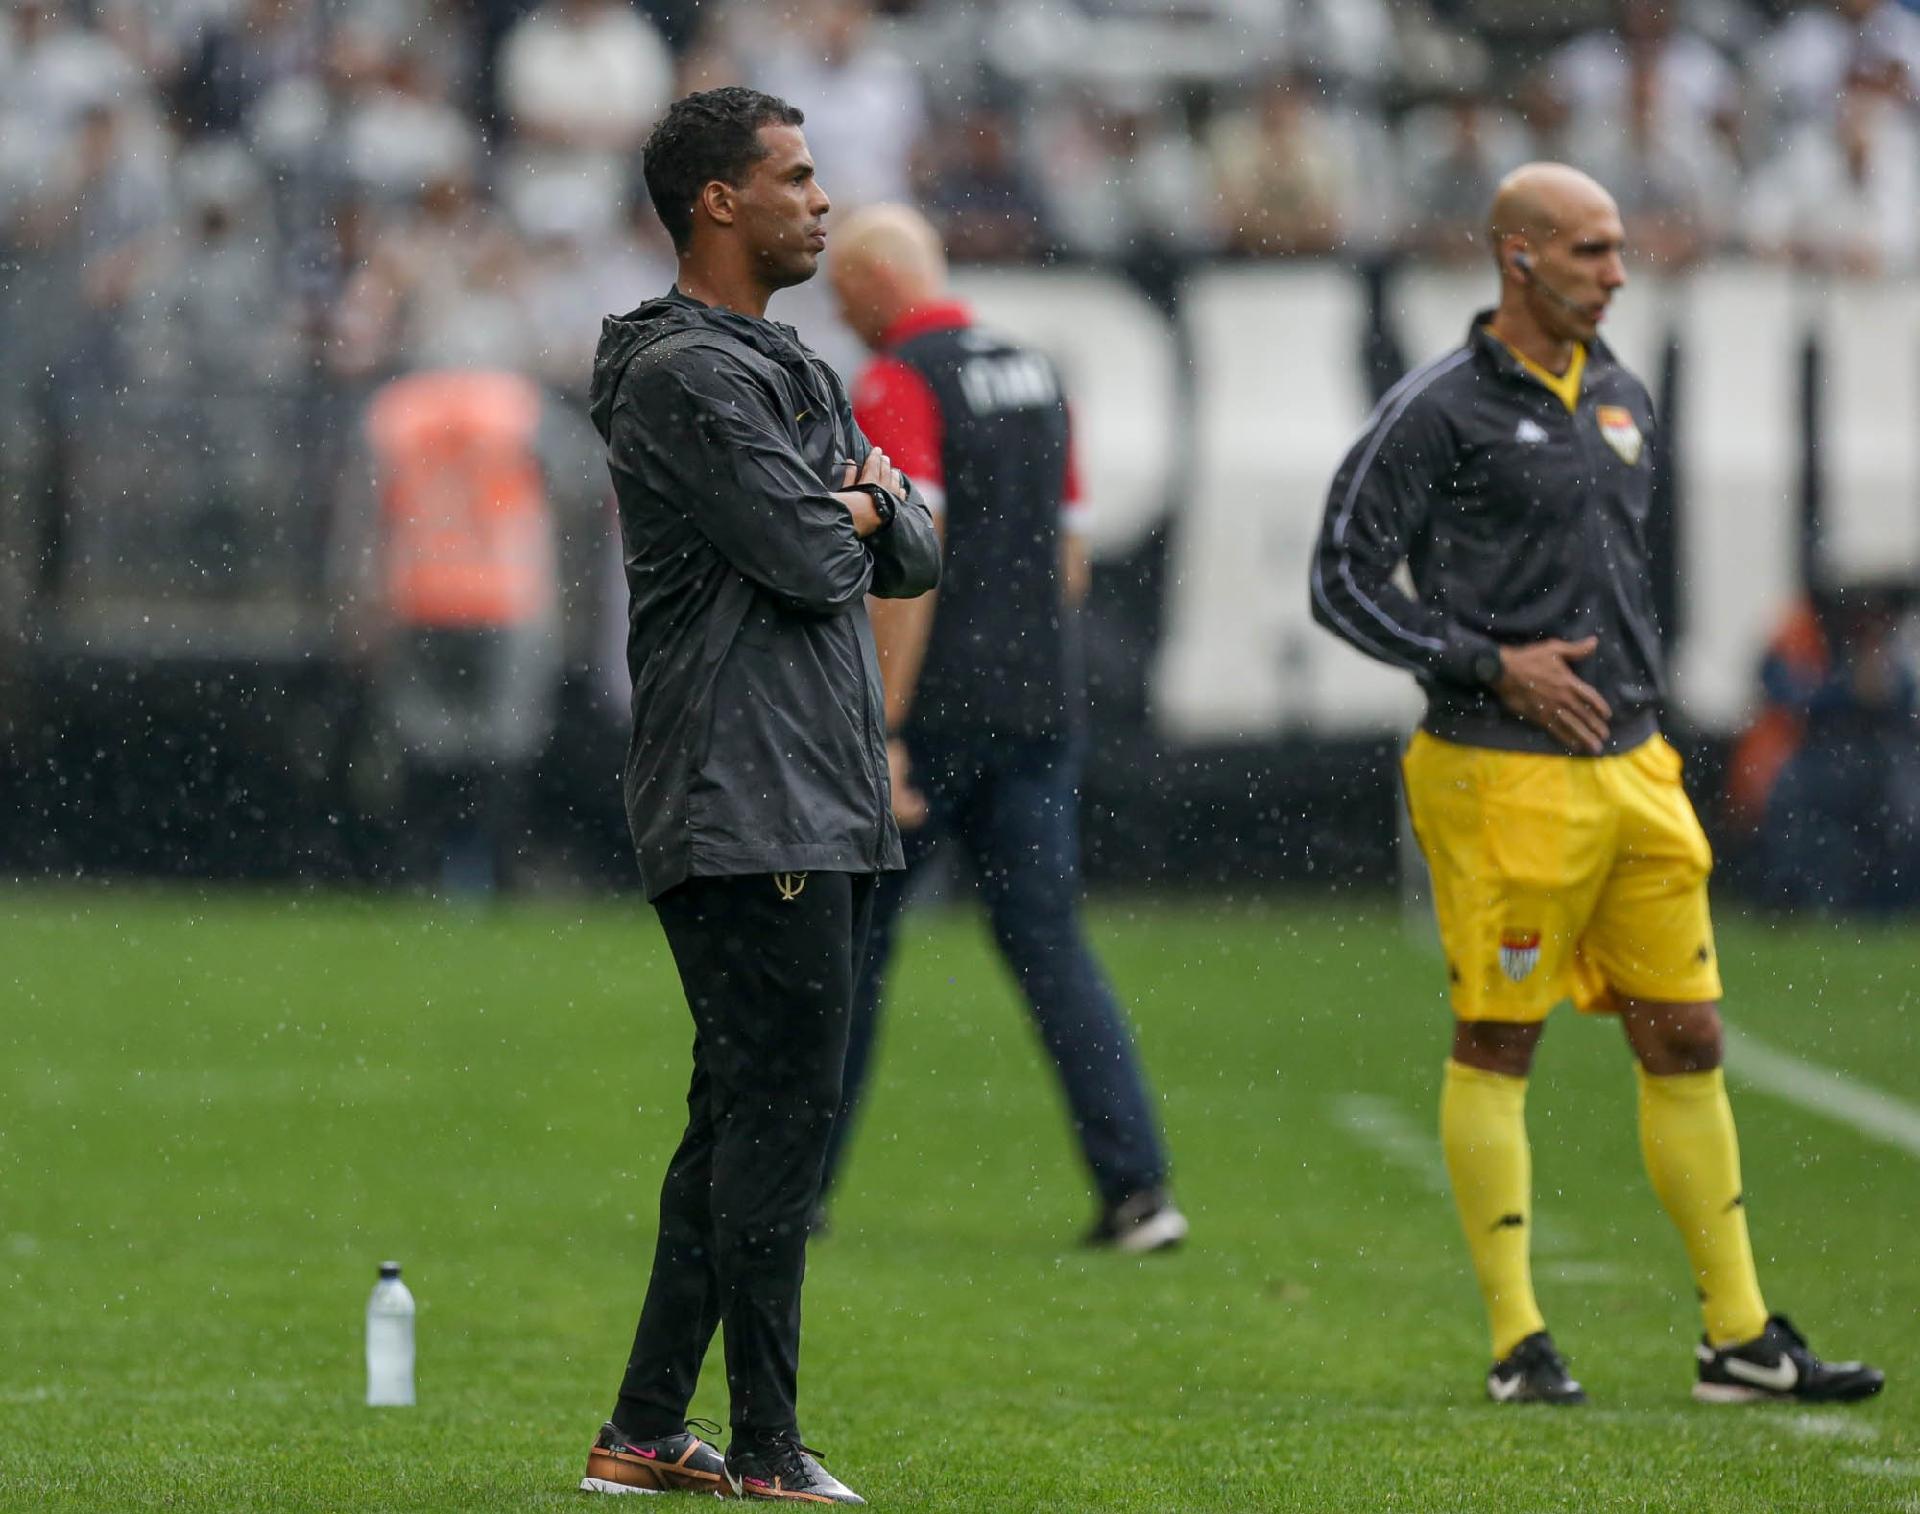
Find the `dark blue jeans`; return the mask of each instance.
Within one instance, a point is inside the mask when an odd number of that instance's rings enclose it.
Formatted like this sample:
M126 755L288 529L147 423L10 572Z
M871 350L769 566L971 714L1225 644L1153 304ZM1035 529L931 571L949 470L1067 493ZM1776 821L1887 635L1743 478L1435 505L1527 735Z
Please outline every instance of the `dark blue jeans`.
M1791 908L1875 911L1909 909L1920 904L1920 760L1909 723L1889 721L1883 730L1863 729L1840 735L1815 735L1784 767L1772 793L1760 835L1764 882L1771 902Z
M876 1038L881 998L909 881L943 837L958 842L972 868L998 948L1016 976L1058 1078L1083 1154L1101 1198L1108 1204L1165 1181L1166 1164L1157 1123L1124 1013L1087 945L1079 918L1078 751L1068 739L975 739L935 744L909 737L910 781L927 797L928 824L904 834L908 870L879 878L865 967L856 987L841 1107L827 1155L826 1185L834 1183L860 1102Z

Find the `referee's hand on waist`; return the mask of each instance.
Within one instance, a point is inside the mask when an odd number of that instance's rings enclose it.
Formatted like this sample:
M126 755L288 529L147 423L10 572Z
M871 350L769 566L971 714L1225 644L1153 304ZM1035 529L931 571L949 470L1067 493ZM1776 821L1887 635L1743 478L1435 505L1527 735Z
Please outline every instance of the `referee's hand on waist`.
M1501 675L1492 687L1507 710L1546 730L1572 751L1596 755L1603 753L1610 730L1611 708L1603 696L1574 672L1573 664L1593 654L1598 639L1591 635L1575 642L1550 639L1500 649Z

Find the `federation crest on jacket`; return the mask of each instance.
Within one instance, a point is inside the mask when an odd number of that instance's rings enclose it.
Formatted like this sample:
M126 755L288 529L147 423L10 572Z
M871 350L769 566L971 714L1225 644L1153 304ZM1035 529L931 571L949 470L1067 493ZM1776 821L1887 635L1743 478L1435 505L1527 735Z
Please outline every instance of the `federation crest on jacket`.
M1595 415L1601 436L1629 467L1637 464L1643 452L1643 437L1630 410L1622 406L1602 405L1596 407Z
M1499 961L1502 970L1509 979L1516 983L1523 982L1536 968L1540 956L1541 934L1537 929L1509 928L1501 932L1499 947Z

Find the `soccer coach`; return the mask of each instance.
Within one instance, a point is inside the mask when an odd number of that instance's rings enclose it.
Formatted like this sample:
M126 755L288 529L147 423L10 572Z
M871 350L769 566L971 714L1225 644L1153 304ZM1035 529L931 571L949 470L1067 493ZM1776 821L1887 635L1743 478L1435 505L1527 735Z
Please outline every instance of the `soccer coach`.
M1533 1055L1550 1009L1569 996L1582 1011L1617 1014L1638 1065L1640 1139L1648 1176L1688 1252L1703 1316L1693 1396L1708 1402L1859 1399L1881 1389L1881 1373L1857 1363L1824 1363L1762 1298L1748 1236L1735 1129L1723 1079L1719 976L1708 906L1709 846L1681 784L1681 759L1660 734L1661 652L1650 598L1647 541L1654 417L1648 393L1598 338L1598 326L1625 280L1621 217L1604 188L1564 164L1529 164L1502 182L1489 217L1500 304L1475 316L1465 344L1406 379L1383 399L1333 481L1310 581L1315 618L1363 652L1416 675L1429 705L1403 761L1408 810L1430 869L1456 1024L1441 1097L1441 1144L1489 1319L1494 1363L1485 1384L1494 1401L1584 1402L1541 1317L1530 1277L1531 1181L1523 1107ZM1412 573L1412 596L1393 583L1403 559Z
M926 504L857 427L841 381L785 327L764 318L770 295L814 275L830 203L815 177L798 109L754 90L732 87L688 95L670 107L645 146L646 185L679 255L674 289L605 325L593 372L591 413L609 449L629 591L633 726L623 791L645 891L656 907L696 1024L688 1124L664 1180L653 1269L615 1412L590 1453L584 1488L608 1492L686 1490L813 1502L861 1503L802 1446L795 1407L805 1240L840 1094L852 1001L878 873L903 865L890 799L882 690L865 597L914 597L936 587L940 552ZM732 1440L724 1458L687 1428L685 1414L716 1325L724 1329Z

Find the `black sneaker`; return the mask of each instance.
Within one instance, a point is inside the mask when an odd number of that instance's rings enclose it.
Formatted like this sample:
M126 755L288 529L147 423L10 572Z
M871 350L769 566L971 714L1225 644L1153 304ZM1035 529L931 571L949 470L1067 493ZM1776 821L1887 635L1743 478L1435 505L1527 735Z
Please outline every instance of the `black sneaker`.
M820 1453L802 1445L796 1437L783 1437L730 1450L725 1460L726 1475L733 1497L761 1500L863 1505L866 1501L827 1472L817 1459Z
M1547 1332L1539 1331L1525 1337L1505 1358L1495 1363L1488 1373L1486 1387L1489 1398L1498 1403L1543 1403L1559 1406L1583 1405L1588 1400L1579 1382L1573 1378Z
M1087 1245L1127 1253L1142 1254L1176 1247L1187 1238L1189 1228L1186 1218L1174 1205L1165 1189L1157 1187L1136 1192L1113 1204L1105 1207L1085 1239Z
M584 1491L613 1494L647 1494L678 1490L724 1497L728 1488L725 1459L715 1448L687 1430L656 1439L633 1439L609 1422L604 1425L589 1453L587 1472L579 1487Z
M1858 1362L1821 1362L1786 1316L1773 1315L1760 1336L1748 1342L1715 1350L1704 1340L1696 1347L1697 1377L1691 1396L1702 1403L1741 1403L1761 1401L1843 1402L1874 1396L1885 1386L1882 1371Z

